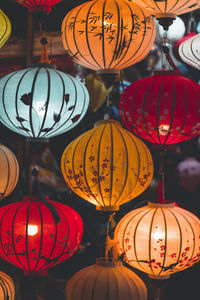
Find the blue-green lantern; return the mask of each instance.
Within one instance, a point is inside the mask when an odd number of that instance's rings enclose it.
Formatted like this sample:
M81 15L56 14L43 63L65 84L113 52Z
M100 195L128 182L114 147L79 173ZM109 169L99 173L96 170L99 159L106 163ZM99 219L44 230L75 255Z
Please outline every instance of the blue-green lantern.
M0 81L0 121L10 129L24 136L35 139L51 138L52 137L61 134L70 130L80 122L86 113L89 105L89 95L85 86L77 79L55 69L52 65L38 64L37 66L13 72L3 77Z

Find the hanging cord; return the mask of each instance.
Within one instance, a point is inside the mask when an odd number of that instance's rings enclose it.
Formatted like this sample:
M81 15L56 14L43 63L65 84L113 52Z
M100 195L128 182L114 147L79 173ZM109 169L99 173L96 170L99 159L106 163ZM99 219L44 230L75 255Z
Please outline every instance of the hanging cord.
M188 24L186 34L190 33L191 32L195 32L196 34L196 30L197 24L194 16L194 12L193 11L189 13Z
M41 38L40 41L42 47L41 48L41 54L40 63L50 64L51 62L51 61L48 56L47 48L48 40L46 37L46 27L44 23L44 20L41 20L40 25Z
M158 179L158 203L162 204L165 203L165 197L164 180L164 169L165 163L166 149L162 149L164 150L160 150L159 161Z
M111 238L110 235L110 229L112 220L116 212L111 212L109 215L108 219L106 223L106 230L105 247L105 260L108 261L112 261L116 260L115 254L114 252L114 248L116 245L116 241Z

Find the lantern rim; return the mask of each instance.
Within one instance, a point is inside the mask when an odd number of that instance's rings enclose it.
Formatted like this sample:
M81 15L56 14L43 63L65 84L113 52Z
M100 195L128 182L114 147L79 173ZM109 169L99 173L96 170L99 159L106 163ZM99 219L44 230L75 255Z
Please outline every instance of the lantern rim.
M110 211L108 212L117 211L119 210L119 206L96 206L96 210L101 211Z
M148 207L155 208L171 208L175 207L175 202L167 203L158 203L148 202Z
M122 266L122 262L120 261L109 261L107 260L103 257L99 258L97 258L96 261L96 265L106 267L113 267L115 268L120 267Z
M41 202L42 201L40 197L41 196L35 195L24 195L22 199L22 201L40 201ZM50 200L48 195L45 195L46 200L49 201L50 201Z
M155 280L166 280L170 278L172 276L168 275L158 275L148 274L148 277Z
M97 73L97 75L108 74L114 74L119 75L120 74L120 70L114 69L101 69L96 71Z
M174 70L167 70L163 69L165 70L157 70L153 72L153 75L157 76L161 76L164 75L162 76L171 75L169 76L173 75L177 75L181 76Z
M158 13L154 15L156 19L164 19L165 17L165 19L169 18L176 19L176 15L177 16L175 13L171 13L165 12L167 13Z
M94 123L94 128L95 128L100 125L103 124L112 123L118 125L122 127L122 126L119 121L111 119L107 119L109 120L100 120Z
M36 68L40 67L41 69L41 67L53 69L56 69L56 66L55 65L50 63L51 64L46 63L42 63L38 62L36 63L32 63L28 66L31 68Z

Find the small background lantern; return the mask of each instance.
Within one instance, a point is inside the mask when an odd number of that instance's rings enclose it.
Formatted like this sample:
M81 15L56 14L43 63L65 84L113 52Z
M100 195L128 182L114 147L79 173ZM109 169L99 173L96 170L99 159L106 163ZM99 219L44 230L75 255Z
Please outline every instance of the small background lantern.
M200 70L200 54L199 50L200 34L195 34L197 35L194 35L189 38L181 43L178 49L181 60L185 63L199 70Z
M1 9L0 10L0 49L3 46L10 36L11 32L11 24L9 18L5 15Z
M12 278L2 271L0 271L0 300L14 300L15 298L15 288L14 283L12 279Z

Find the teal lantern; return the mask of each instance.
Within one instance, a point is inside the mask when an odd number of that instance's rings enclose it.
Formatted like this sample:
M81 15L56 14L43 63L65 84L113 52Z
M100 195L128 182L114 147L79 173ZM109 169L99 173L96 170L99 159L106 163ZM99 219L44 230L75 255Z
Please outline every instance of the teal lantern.
M71 76L57 70L51 65L39 64L31 68L24 69L8 74L0 80L0 121L11 130L17 133L32 139L47 139L66 132L75 127L83 118L87 111L89 103L89 95L87 90L83 83Z

